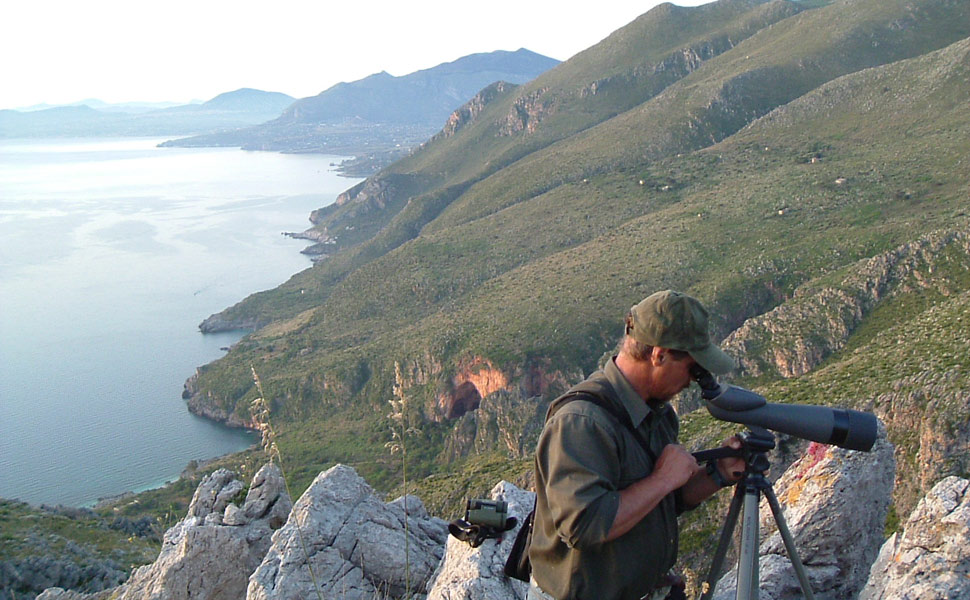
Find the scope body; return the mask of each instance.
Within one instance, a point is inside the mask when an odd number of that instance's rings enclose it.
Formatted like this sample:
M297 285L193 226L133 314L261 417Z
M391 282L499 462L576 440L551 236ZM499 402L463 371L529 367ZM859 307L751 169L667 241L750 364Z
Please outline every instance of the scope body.
M707 410L716 418L749 426L758 426L809 440L853 450L870 451L878 433L876 417L870 413L848 409L840 409L823 406L796 404L769 404L764 397L752 391L736 386L718 383L711 378L705 382L698 379Z

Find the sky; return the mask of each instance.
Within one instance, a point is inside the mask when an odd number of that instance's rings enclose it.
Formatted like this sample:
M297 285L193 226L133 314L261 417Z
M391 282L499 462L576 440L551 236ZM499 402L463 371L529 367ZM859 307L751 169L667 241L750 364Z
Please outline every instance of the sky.
M281 92L300 98L313 96L341 81L354 81L384 70L397 77L474 53L525 48L562 61L594 44L656 5L660 0L600 0L578 3L495 0L475 2L448 0L339 0L164 0L11 0L5 3L0 31L0 109L25 107L41 103L66 104L93 97L110 103L208 100L219 94L244 87ZM676 5L695 6L707 0L677 0Z

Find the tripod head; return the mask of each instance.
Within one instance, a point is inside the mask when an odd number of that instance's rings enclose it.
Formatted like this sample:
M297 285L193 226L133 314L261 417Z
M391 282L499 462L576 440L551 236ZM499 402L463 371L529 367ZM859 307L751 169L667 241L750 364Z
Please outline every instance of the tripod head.
M698 463L704 463L726 457L742 457L745 461L747 473L757 473L764 474L769 468L767 453L776 447L774 434L761 427L754 426L745 431L737 434L737 438L741 441L742 447L738 449L723 447L692 453Z

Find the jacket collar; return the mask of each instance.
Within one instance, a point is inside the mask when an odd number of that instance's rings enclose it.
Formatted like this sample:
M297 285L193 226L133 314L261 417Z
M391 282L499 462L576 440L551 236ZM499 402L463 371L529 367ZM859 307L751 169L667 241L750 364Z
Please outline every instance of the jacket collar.
M646 418L654 413L661 412L667 408L666 404L658 410L654 410L636 391L616 365L614 356L607 363L604 369L604 374L616 393L617 399L629 415L634 428L638 428Z

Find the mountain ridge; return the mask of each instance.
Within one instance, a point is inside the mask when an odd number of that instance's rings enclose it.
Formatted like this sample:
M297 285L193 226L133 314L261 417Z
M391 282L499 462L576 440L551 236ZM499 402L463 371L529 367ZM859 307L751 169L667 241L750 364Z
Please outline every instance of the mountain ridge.
M221 94L204 103L183 105L130 112L94 108L86 105L57 107L25 112L10 110L0 111L0 138L124 135L170 135L174 133L192 133L257 123L276 116L293 101L292 97L276 92L267 92L250 88L243 88Z
M169 146L239 146L249 150L270 150L296 152L347 151L375 153L388 152L399 158L409 149L423 142L440 128L450 113L486 86L500 80L512 83L522 83L531 79L559 62L523 48L514 52L500 51L474 54L398 77L383 71L353 82L338 83L315 96L297 100L275 119L256 126L222 134L167 141Z

